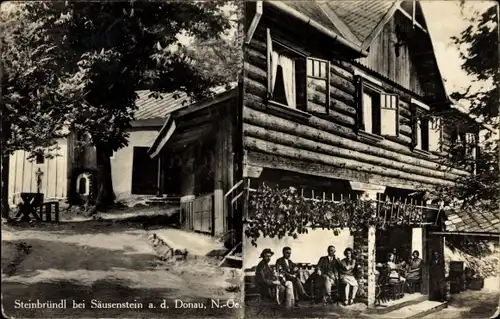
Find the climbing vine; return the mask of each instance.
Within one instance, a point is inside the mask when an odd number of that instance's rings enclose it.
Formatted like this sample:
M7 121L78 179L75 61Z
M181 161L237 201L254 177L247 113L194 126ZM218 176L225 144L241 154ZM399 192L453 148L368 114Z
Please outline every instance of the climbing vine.
M400 202L382 202L371 200L347 198L339 202L310 198L305 198L293 187L285 188L273 187L262 184L259 188L250 193L249 210L249 217L246 221L245 235L251 239L252 245L257 246L256 242L260 236L281 239L286 236L297 238L299 234L307 234L309 230L313 230L318 228L332 230L337 236L342 228L347 228L354 232L358 232L370 226L376 226L379 230L397 226L421 224L424 220L423 212L420 207Z

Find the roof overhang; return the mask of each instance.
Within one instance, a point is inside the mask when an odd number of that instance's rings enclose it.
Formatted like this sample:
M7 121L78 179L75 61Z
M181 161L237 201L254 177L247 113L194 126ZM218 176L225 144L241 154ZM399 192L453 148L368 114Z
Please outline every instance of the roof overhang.
M461 105L456 101L449 97L451 108L456 110L461 113L467 116L485 129L486 129L493 133L498 132L492 126L484 123L475 115L469 112L465 107Z
M225 105L229 100L237 98L237 87L227 91L177 110L173 113L169 114L155 140L148 151L148 155L152 158L158 156L161 152L170 142L176 138L187 143L191 142L203 137L213 129L218 114L210 111L211 108L219 105ZM208 112L202 112L208 110Z
M300 12L292 8L282 1L274 1L266 0L264 3L283 13L290 16L295 18L309 25L317 31L328 37L334 41L360 57L367 57L369 53L358 45L346 39L325 27L320 24L314 20Z

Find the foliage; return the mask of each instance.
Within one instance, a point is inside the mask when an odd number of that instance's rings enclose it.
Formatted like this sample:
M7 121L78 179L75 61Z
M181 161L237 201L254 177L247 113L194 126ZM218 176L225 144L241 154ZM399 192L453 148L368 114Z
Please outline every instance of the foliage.
M417 225L423 222L423 212L415 206L399 202L388 202L378 203L372 200L358 199L347 199L337 202L303 198L294 187L287 188L271 187L263 184L255 191L250 194L249 219L246 223L245 235L251 239L252 244L256 246L257 239L261 236L281 239L286 236L297 238L299 234L306 234L309 230L318 228L332 230L337 236L342 228L348 228L353 232L359 232L370 226L374 226L380 229L405 225Z
M499 64L497 12L497 7L493 5L482 12L470 17L468 26L461 32L460 36L452 38L453 43L460 51L463 60L462 69L475 80L463 91L453 93L452 97L461 102L470 105L470 112L479 117L486 123L491 124L498 123L499 96L498 91L500 76L498 69ZM468 209L472 214L476 210L485 210L492 211L497 214L500 203L499 191L500 189L498 153L498 132L494 133L487 131L483 140L479 142L477 159L465 156L463 150L460 150L461 145L452 145L452 155L445 159L449 167L469 167L476 166L476 174L472 174L458 178L454 185L436 188L431 195L431 197L441 200L459 209ZM457 119L453 125L462 125L466 122L462 119L460 123ZM464 2L462 6L469 5Z
M31 152L33 156L46 148L55 149L54 137L57 137L64 125L65 108L73 108L73 103L62 89L65 85L64 80L58 77L58 70L60 66L60 53L57 49L58 44L55 38L47 36L41 22L30 21L21 6L12 4L3 6L0 17L2 33L2 93L0 99L1 106L4 138L2 142L2 155L7 155L16 150L23 150ZM54 21L54 17L46 17L46 21Z
M473 114L484 116L486 120L491 120L498 115L498 103L499 99L498 88L500 77L498 70L499 64L497 14L497 7L493 3L490 7L480 14L474 15L469 18L469 25L460 34L460 36L451 38L453 42L460 50L460 55L463 61L462 68L467 74L474 77L473 83L467 87L466 91L453 93L452 97L458 100L463 99L467 100L471 105L470 109ZM472 89L479 81L485 84L479 89ZM493 86L485 85L488 81L492 82Z
M4 37L7 51L5 66L8 76L6 117L13 130L8 140L15 139L10 150L21 149L31 150L37 146L45 146L53 142L51 138L67 123L72 132L91 134L90 143L96 147L99 193L106 191L105 202L112 201L111 167L109 159L110 153L127 145L128 129L136 111L137 90L148 88L153 92L151 98L158 97L160 93L184 92L194 99L199 99L210 94L209 88L235 81L234 72L222 75L226 61L232 61L236 50L225 52L226 60L212 58L208 65L202 63L203 59L188 48L190 38L202 43L213 40L222 51L235 43L222 39L222 35L233 26L227 11L222 10L226 1L188 2L130 2L25 2L16 4L18 16L7 20L17 27L13 35ZM213 75L213 70L217 66L218 73Z

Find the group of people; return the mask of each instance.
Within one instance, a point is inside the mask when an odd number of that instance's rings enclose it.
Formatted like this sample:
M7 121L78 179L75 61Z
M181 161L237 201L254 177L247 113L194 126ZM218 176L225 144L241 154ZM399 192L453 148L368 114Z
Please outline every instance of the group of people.
M379 269L383 268L387 269L388 273L388 281L391 283L405 283L406 281L408 287L410 288L410 292L413 292L416 283L421 281L421 269L423 265L423 261L420 257L420 253L416 250L412 252L412 257L407 261L404 260L397 255L396 249L392 249L394 250L388 254L386 263L380 263L376 265ZM381 273L376 269L375 272L376 278Z
M260 256L261 260L256 269L256 283L262 295L266 297L273 297L276 290L281 291L287 291L293 294L296 306L299 306L299 301L307 299L320 297L325 304L333 301L332 294L332 287L340 288L341 284L344 288L343 301L344 305L349 305L353 304L358 290L358 282L357 278L359 268L352 251L351 247L344 250L344 259L340 259L335 256L336 251L334 246L329 246L327 250L327 255L320 258L314 270L305 283L302 283L299 272L299 267L291 261L291 255L292 251L290 247L284 247L282 251L284 255L276 260L275 271L271 268L270 263L271 257L275 254L268 248L264 249ZM306 292L304 286L309 287Z
M351 248L345 249L343 259L337 258L335 246L328 246L327 255L320 258L312 274L306 278L301 275L299 267L291 260L292 250L289 246L282 249L283 256L276 260L275 269L271 267L270 262L274 252L268 248L264 249L260 256L261 260L256 269L256 283L262 296L274 298L276 292L287 292L292 295L295 302L295 306L299 306L299 302L303 300L317 299L325 303L340 300L346 305L350 305L354 303L362 275L358 264ZM421 282L421 270L424 264L417 250L413 251L411 258L405 261L394 250L388 254L386 262L376 264L375 275L377 281L381 270L387 271L389 283L400 283L413 292L416 283ZM438 264L437 257L433 255L433 259L430 266ZM332 288L335 288L336 294L332 297Z

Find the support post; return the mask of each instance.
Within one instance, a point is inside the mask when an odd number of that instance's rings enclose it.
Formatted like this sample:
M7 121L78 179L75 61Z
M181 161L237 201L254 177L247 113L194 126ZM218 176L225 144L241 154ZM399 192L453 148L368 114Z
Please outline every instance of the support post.
M162 174L163 176L162 167L162 155L161 152L158 156L158 160L157 177L157 197L161 197L162 195Z
M367 239L368 247L368 263L367 286L368 308L373 308L375 305L375 301L376 293L375 289L376 283L375 269L376 259L376 230L375 226L370 226L368 229ZM377 200L377 196L380 190L374 189L367 189L364 194L367 200ZM385 186L384 189L385 192Z

